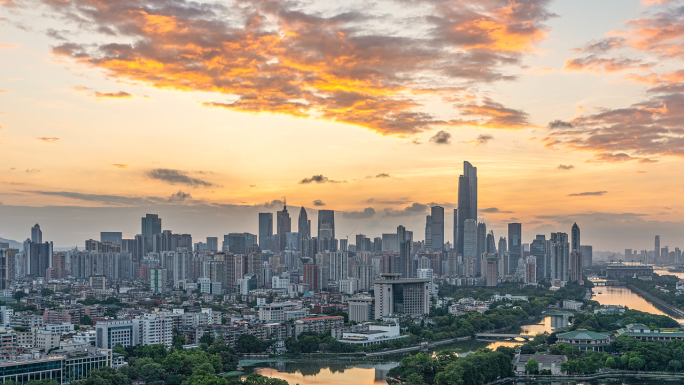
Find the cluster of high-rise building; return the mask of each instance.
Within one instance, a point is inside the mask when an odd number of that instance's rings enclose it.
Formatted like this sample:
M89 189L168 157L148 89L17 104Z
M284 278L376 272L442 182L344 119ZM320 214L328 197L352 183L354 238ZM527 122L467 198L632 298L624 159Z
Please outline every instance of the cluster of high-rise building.
M445 241L445 208L432 205L426 218L424 242L415 240L413 231L400 224L395 232L373 237L356 233L350 244L348 236L340 237L336 227L334 210L318 210L315 231L306 209L301 207L294 227L286 202L277 213L267 212L258 214L258 234L243 232L224 235L220 246L218 237L210 237L195 243L191 234L178 234L163 228L161 218L153 213L141 218L141 233L125 239L122 232L102 232L99 239L86 239L84 249L55 253L51 242L43 242L40 226L36 223L22 250L0 249L0 289L15 277L30 277L49 280L69 278L84 279L94 276L104 276L114 282L118 280L148 280L152 291L162 293L172 288L192 288L213 293L246 293L251 290L295 285L295 291L302 292L325 290L349 292L368 291L380 274L398 274L401 279L417 278L421 275L438 278L468 278L468 282L495 285L501 281L520 281L531 284L546 280L559 283L580 281L582 268L592 264L592 246L580 245L580 230L576 224L572 227L570 237L565 233L537 235L531 243L523 243L522 223L509 223L507 236L497 239L484 222L478 221L478 189L477 168L466 162L458 186L458 207L453 212L453 243ZM663 248L663 256L669 256L667 248Z

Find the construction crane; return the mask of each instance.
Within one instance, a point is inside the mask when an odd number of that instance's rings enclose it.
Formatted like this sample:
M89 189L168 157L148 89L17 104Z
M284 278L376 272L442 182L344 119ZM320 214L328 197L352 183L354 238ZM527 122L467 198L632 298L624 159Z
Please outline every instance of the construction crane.
M355 228L352 232L347 235L346 234L347 243L348 245L348 242L349 236L353 235L355 233L356 229Z

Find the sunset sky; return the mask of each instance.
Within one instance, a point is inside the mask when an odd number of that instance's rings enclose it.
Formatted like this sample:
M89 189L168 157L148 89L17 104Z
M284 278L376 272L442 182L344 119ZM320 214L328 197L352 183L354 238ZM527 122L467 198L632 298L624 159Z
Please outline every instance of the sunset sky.
M257 232L257 212L280 210L285 196L294 224L300 205L310 210L310 219L318 208L338 210L338 234L363 233L373 238L402 224L423 240L427 207L438 203L447 209L446 241L451 241L452 210L456 207L458 180L465 159L478 168L480 217L498 237L504 235L507 222L523 222L524 243L538 234L569 230L575 220L583 230L581 243L594 245L594 250L653 249L653 236L660 233L663 246L684 247L684 159L684 1L652 0L478 0L310 1L246 0L214 2L175 0L0 0L0 237L21 241L29 237L32 224L40 223L45 238L61 246L83 246L86 238L99 238L99 231L123 231L128 238L140 232L140 216L160 213L164 229L193 234L195 241L232 232Z

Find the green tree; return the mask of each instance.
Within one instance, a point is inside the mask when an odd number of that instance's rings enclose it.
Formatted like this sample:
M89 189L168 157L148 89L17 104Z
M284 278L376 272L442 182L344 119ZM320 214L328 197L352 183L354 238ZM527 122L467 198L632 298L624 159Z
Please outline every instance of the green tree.
M316 337L312 336L308 336L299 341L299 345L302 353L311 353L316 352L319 348L320 340Z
M645 366L645 362L642 358L638 357L631 357L629 361L628 367L633 370L638 370Z
M48 288L42 288L40 292L41 292L41 296L45 297L48 296L53 295L55 292L52 290Z
M213 338L210 333L204 333L200 339L199 342L201 343L205 343L209 345L211 345L213 342Z
M90 316L86 315L83 315L80 320L80 324L85 325L93 325L93 322Z
M677 360L670 360L668 364L668 366L671 371L676 371L674 372L681 370L682 366L681 362Z
M13 294L13 298L17 300L18 301L22 301L20 300L28 295L23 291L18 291Z
M121 372L111 367L102 367L104 368L95 369L90 371L88 377L78 382L78 385L129 385L131 381L128 377Z
M538 369L539 365L538 361L534 358L530 358L526 363L525 366L526 372L530 374L534 374L538 373Z
M612 369L618 368L614 357L608 357L605 362L605 366Z

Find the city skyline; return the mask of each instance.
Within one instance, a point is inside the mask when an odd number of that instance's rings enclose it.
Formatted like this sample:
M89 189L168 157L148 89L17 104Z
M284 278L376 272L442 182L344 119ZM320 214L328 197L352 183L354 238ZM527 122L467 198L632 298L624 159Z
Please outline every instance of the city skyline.
M683 206L677 194L682 173L681 148L678 36L639 39L667 25L684 23L676 1L613 0L597 3L540 0L510 4L506 1L438 3L425 2L413 9L401 2L322 4L297 8L279 2L278 23L259 27L292 37L269 44L261 41L238 53L215 44L223 38L247 43L248 35L231 34L245 25L228 17L234 3L227 2L225 8L181 1L171 10L164 1L156 2L145 18L119 18L115 12L128 12L146 1L128 1L116 10L92 2L97 12L87 13L81 0L62 2L0 1L0 127L0 204L0 237L22 241L21 228L36 220L56 230L52 238L61 245L76 245L97 224L93 218L106 217L117 227L131 229L132 218L156 211L182 232L216 235L255 227L254 213L275 206L287 195L293 207L332 208L347 215L337 220L341 232L383 233L401 224L420 234L430 205L445 208L445 234L451 234L460 164L467 159L480 169L478 218L499 236L511 221L524 223L524 239L565 229L567 223L582 222L590 241L601 250L646 249L655 233L679 243L684 233ZM212 63L189 48L203 32L203 21L214 26L207 49L217 51L218 76L205 69ZM283 83L264 81L254 68L224 62L229 58L256 57L265 76L283 76ZM184 75L163 56L165 47L183 53L186 65ZM109 43L130 47L126 60L107 49ZM272 13L257 1L247 8L262 16ZM408 29L395 28L407 21L407 13L420 15ZM235 73L250 74L243 87L235 87ZM345 60L324 47L344 45ZM309 24L286 17L294 13L308 16ZM133 72L129 67L138 59L146 65ZM135 41L148 41L151 51L144 51ZM321 75L317 81L305 80L312 72ZM166 30L165 22L186 27ZM82 22L72 23L73 15L82 15ZM582 10L591 9L591 24ZM637 123L625 127L622 118Z

